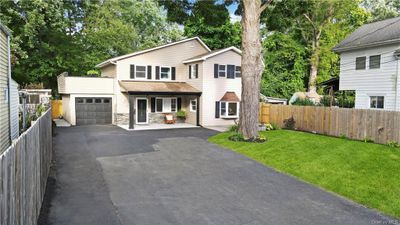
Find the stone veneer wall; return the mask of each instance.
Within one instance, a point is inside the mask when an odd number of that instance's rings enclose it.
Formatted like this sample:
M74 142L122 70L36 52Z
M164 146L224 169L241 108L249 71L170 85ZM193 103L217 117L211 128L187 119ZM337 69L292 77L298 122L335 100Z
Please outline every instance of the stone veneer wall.
M115 124L120 125L129 125L129 113L115 113L114 117L115 119Z
M150 113L148 114L149 118L149 123L164 123L165 114L163 113ZM176 123L183 123L186 121L178 118L176 118L176 113L167 113L169 114L173 114L176 119Z

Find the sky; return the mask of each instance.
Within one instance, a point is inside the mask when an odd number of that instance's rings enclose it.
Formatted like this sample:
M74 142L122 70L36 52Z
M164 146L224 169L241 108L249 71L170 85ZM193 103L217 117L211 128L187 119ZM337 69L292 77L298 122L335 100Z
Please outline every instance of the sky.
M241 20L241 16L238 16L233 13L236 11L236 10L238 6L238 5L239 4L236 3L232 4L228 7L227 8L229 12L231 21L232 23L235 22L239 21Z

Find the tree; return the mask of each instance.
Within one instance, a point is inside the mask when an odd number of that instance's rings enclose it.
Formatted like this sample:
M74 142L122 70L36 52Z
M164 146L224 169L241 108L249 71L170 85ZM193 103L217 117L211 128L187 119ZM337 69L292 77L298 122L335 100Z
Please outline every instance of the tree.
M263 42L264 59L265 67L262 78L261 91L265 96L281 97L289 99L293 93L304 90L305 80L308 67L308 63L306 50L302 44L291 35L278 32L275 32L271 35L267 36Z
M371 16L370 21L377 21L386 19L398 16L400 15L400 0L363 0L362 5L362 6L370 12L371 12Z
M270 3L270 1L265 2L262 4L261 0L243 0L242 29L242 60L241 64L242 74L242 90L240 110L239 130L245 138L252 140L256 139L258 136L258 125L260 84L262 73L264 68L261 50L262 50L260 32L260 17L262 12L267 8Z

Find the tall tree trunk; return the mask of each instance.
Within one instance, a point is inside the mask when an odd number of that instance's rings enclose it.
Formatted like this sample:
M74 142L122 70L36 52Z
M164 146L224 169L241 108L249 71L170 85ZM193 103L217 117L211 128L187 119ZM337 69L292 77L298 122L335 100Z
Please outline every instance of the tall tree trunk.
M312 52L310 64L310 70L308 86L308 92L311 93L317 93L317 89L316 86L318 70L320 58L320 43L319 39L315 40L314 39L312 46Z
M262 73L264 66L261 51L260 28L260 15L262 11L261 0L243 0L243 8L244 12L241 20L243 32L242 37L242 59L241 63L242 75L242 89L240 113L239 130L245 138L254 138L258 136L259 104L260 84Z

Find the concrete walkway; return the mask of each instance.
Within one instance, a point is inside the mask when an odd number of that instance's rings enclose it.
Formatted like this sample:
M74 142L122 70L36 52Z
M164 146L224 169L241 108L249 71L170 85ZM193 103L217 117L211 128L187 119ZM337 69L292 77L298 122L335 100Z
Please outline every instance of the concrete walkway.
M382 224L396 224L393 220L374 211L275 171L243 156L209 143L205 139L216 132L204 128L130 132L114 126L82 126L67 128L56 128L57 135L54 140L56 165L53 169L55 183L50 189L53 197L46 198L50 206L47 213L41 214L43 224L126 225L130 224L147 225L262 225L268 224L279 225L318 225L349 224L353 225Z

